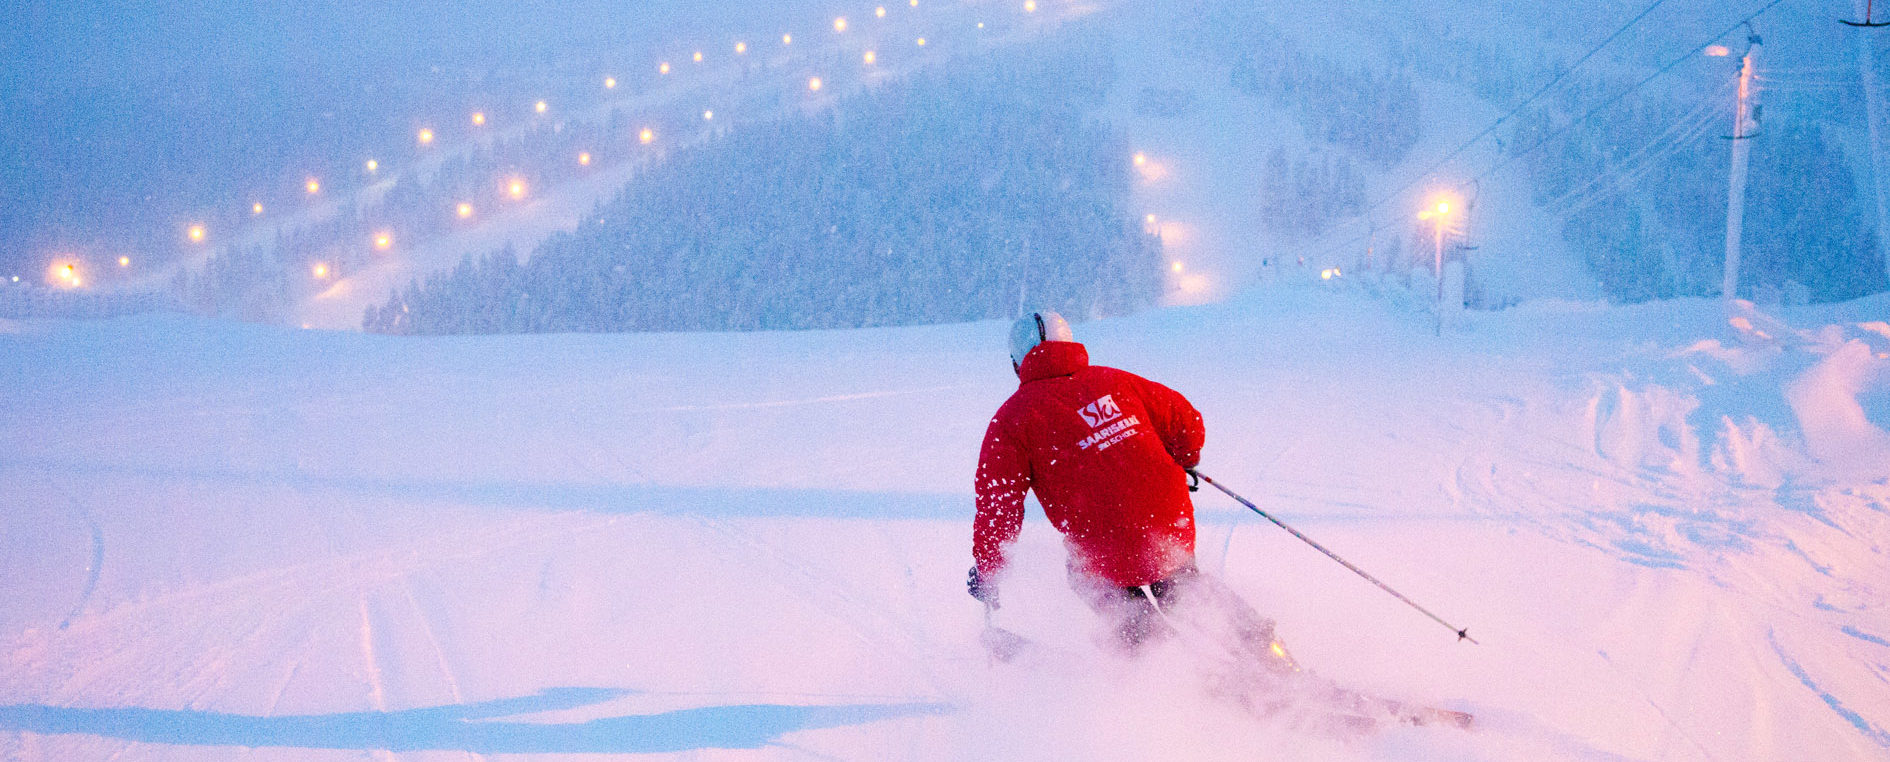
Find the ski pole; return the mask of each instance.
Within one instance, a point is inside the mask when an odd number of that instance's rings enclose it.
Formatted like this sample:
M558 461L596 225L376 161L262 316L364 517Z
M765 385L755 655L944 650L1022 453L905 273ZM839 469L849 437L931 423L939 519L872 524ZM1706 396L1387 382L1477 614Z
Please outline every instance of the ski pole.
M1304 534L1271 515L1243 497L1196 470L1188 470L1189 474L1212 486L1330 558L1431 619L1455 632L1460 641L1467 640L1475 645L1479 642L1467 634L1467 628L1460 628L1447 622L1363 570L1344 559Z

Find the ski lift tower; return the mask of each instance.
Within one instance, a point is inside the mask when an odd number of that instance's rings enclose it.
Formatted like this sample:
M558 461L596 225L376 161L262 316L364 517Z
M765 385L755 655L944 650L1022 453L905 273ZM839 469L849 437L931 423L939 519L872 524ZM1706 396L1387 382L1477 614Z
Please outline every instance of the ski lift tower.
M1886 113L1885 98L1876 68L1875 47L1881 35L1872 33L1890 25L1890 21L1873 18L1874 0L1854 0L1854 4L1861 13L1861 20L1840 19L1841 23L1858 28L1858 51L1861 83L1864 89L1866 122L1877 214L1877 243L1886 275L1890 275L1890 147L1884 143L1890 138L1890 113Z
M1729 304L1736 299L1740 265L1743 211L1750 140L1757 132L1757 102L1756 93L1752 86L1753 72L1762 41L1756 31L1748 35L1748 49L1742 57L1740 70L1734 131L1728 138L1732 146L1732 151L1724 266L1721 298Z
M1854 0L1854 4L1862 11L1862 21L1840 19L1841 23L1855 27L1881 27L1890 26L1890 21L1874 21L1872 16L1874 0Z

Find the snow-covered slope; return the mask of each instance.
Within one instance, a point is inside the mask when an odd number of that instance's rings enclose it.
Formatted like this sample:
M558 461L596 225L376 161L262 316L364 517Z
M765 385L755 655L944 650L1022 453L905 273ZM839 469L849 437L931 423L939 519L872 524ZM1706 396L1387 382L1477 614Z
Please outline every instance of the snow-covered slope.
M1060 544L1045 523L1028 525L1000 623L1051 645L1047 659L993 667L977 645L981 610L961 589L969 554L970 474L984 422L1013 386L998 324L816 333L396 339L149 316L105 322L0 324L0 484L0 759L501 759L651 752L668 758L1011 759L1863 759L1890 756L1890 617L1883 602L1890 573L1890 301L1881 298L1770 317L1692 301L1625 308L1547 302L1474 317L1463 330L1433 339L1427 320L1355 291L1280 287L1229 301L1077 326L1097 361L1145 373L1190 395L1211 427L1204 470L1478 636L1482 646L1463 643L1225 499L1201 492L1200 558L1273 618L1302 664L1345 685L1477 712L1479 730L1400 729L1345 743L1256 722L1208 696L1183 649L1122 663L1094 650L1091 618L1062 584Z
M1284 232L1259 209L1268 190L1265 161L1276 149L1295 159L1351 156L1347 150L1310 136L1301 113L1316 106L1284 104L1235 88L1224 52L1191 46L1209 3L1162 7L1120 2L1044 2L1041 8L991 0L967 0L893 9L845 36L819 30L832 19L808 11L796 28L802 39L753 70L726 57L676 75L648 92L611 99L568 115L571 123L638 120L669 111L693 112L729 100L776 104L766 109L720 108L716 129L804 112L825 101L805 94L805 74L824 73L870 49L885 55L872 77L850 79L853 90L929 68L953 66L997 48L1038 44L1073 32L1108 37L1118 79L1096 114L1122 133L1139 159L1133 212L1150 215L1177 270L1170 275L1169 303L1198 303L1221 299L1256 281L1362 264L1371 245L1382 268L1387 245L1410 234L1417 211L1437 192L1462 185L1501 157L1489 140L1441 169L1436 162L1500 116L1508 106L1475 97L1471 84L1416 75L1420 95L1412 124L1369 126L1373 129L1413 128L1417 143L1388 166L1364 164L1362 208L1337 218L1319 235ZM597 202L608 199L639 174L642 159L605 167L579 180L531 190L531 202L471 222L457 232L399 246L304 300L291 313L290 324L323 329L358 329L364 309L411 283L510 244L524 257L554 232L572 230ZM1414 10L1398 4L1369 3L1355 11L1385 20L1361 26L1323 6L1271 9L1245 17L1252 27L1216 31L1229 36L1281 41L1332 71L1364 70L1379 75L1412 67L1387 61L1388 51L1441 41L1573 58L1586 49L1566 40L1522 43L1534 34L1527 26L1452 25L1449 20L1492 13L1474 2ZM1474 215L1462 234L1482 248L1475 261L1480 286L1492 303L1541 298L1594 298L1600 293L1592 277L1560 238L1561 221L1533 205L1525 172L1508 172L1462 192ZM705 124L684 124L664 133L660 146L669 149L709 142L718 132ZM1177 100L1172 110L1137 108L1152 93ZM279 228L259 222L244 245L265 243ZM1404 250L1400 270L1418 261L1419 235ZM733 33L726 30L696 30L694 36L711 40ZM352 203L365 206L384 183L366 189ZM410 170L423 177L437 167L432 159ZM441 153L454 156L473 147L469 143Z

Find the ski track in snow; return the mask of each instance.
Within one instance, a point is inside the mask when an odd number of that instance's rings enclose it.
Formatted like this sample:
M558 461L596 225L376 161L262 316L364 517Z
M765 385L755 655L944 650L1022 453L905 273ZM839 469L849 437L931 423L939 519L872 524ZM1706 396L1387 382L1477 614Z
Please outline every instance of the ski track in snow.
M105 556L105 546L103 530L89 510L73 495L55 482L50 472L42 470L42 477L49 488L63 497L69 502L77 519L86 526L91 540L90 560L85 570L85 582L71 610L57 625L62 630L70 626L75 617L79 616L90 602L97 587Z
M1082 735L1112 722L1124 688L1206 717L1221 711L1168 676L1072 662L1092 648L1061 582L1060 549L1041 522L1029 525L1003 618L1063 654L1035 667L993 669L976 650L976 616L960 590L969 497L959 494L958 518L793 504L837 493L724 491L742 510L610 505L624 490L589 491L569 505L528 498L482 503L451 492L349 489L364 461L297 479L255 478L249 464L218 476L155 461L134 470L38 463L5 471L29 476L24 513L71 527L74 508L92 511L115 559L64 630L59 609L0 637L0 722L18 727L23 706L181 709L162 731L128 715L119 731L71 716L93 733L11 731L0 754L23 757L294 759L346 753L343 742L297 729L314 718L360 734L357 756L485 760L484 749L569 749L574 737L530 739L534 722L571 730L627 718L738 717L742 707L876 707L833 725L791 719L755 747L715 719L694 727L703 751L719 742L771 758L1004 758L1047 744L1094 757ZM1723 458L1732 440L1708 444L1682 402L1702 384L1683 363L1626 353L1570 359L1571 371L1546 372L1500 314L1474 328L1517 352L1472 378L1411 385L1459 349L1382 346L1384 369L1333 376L1317 341L1266 358L1277 384L1229 385L1256 372L1247 358L1202 359L1176 384L1194 393L1211 421L1211 472L1446 616L1463 619L1486 645L1449 646L1420 619L1218 499L1201 498L1203 556L1275 618L1300 661L1344 685L1467 707L1490 721L1473 737L1403 730L1338 756L1702 760L1762 759L1806 747L1839 756L1881 753L1885 719L1870 698L1886 684L1880 574L1890 481L1817 476L1816 464L1773 486L1746 481L1759 461ZM723 464L707 485L823 480L873 507L898 499L873 483L959 483L1004 376L868 383L791 369L825 364L817 347L776 350L750 336L702 336L688 357L731 351L783 370L764 390L737 374L636 373L657 386L596 396L637 426L584 428L552 446L467 455L501 482L703 479L697 458ZM1365 326L1398 313L1362 302L1279 292L1290 306L1225 305L1089 324L1094 353L1157 376L1172 375L1196 328L1267 330L1271 315L1306 310ZM409 398L316 383L282 393L334 396L355 412L295 419L300 433L402 420L380 408ZM232 380L213 373L164 388L173 398L113 412L121 428L169 427L178 400L222 397ZM973 327L830 333L816 342L892 342L926 366L949 341L874 338L1002 332ZM1234 740L1303 751L1322 742L1221 720L1186 744L1215 750ZM837 460L823 448L894 420L928 436L911 450L868 449ZM47 442L106 461L153 438L58 427ZM600 378L668 337L620 337L559 375ZM1811 342L1773 358L1786 374L1718 382L1783 384L1842 345ZM518 721L424 719L497 700L548 708ZM650 736L630 733L589 748L662 751ZM681 420L698 432L680 457L665 441ZM579 707L531 697L609 688ZM90 531L66 532L65 558L85 559ZM663 384L693 389L702 404L664 404ZM424 458L374 477L399 481L433 468ZM1017 744L1009 754L983 747L972 727ZM295 344L319 336L284 331L244 340ZM136 321L71 327L139 334ZM495 380L526 369L459 370ZM441 375L421 372L401 384L436 385ZM363 337L354 351L382 353L386 345ZM503 741L454 736L490 727ZM1617 365L1634 365L1635 383L1620 383ZM490 439L475 416L465 439ZM33 437L14 422L0 438ZM256 442L248 421L227 429ZM80 587L76 563L60 585ZM528 354L537 340L506 340Z
M1476 674L1501 661L1527 693L1394 661L1402 628L1426 628L1276 537L1204 500L1204 548L1274 616L1302 660L1337 679L1393 694L1443 692L1492 720L1475 740L1395 735L1405 743L1467 743L1484 757L1759 759L1811 741L1839 755L1881 751L1884 720L1868 697L1883 689L1881 550L1890 483L1808 479L1768 488L1731 477L1747 466L1706 453L1689 419L1658 411L1688 391L1690 372L1638 369L1635 387L1602 370L1531 379L1525 360L1486 369L1503 392L1487 396L1483 382L1458 382L1382 409L1370 382L1348 381L1356 406L1336 419L1318 403L1298 413L1286 394L1242 400L1242 413L1205 394L1217 448L1240 448L1238 431L1273 433L1248 462L1215 454L1214 471L1326 541L1452 617L1462 608L1487 647L1413 651ZM3 635L14 677L0 682L14 703L219 708L258 722L242 758L298 758L312 742L260 720L364 709L391 718L420 707L459 707L565 684L621 684L634 693L550 722L756 701L946 704L977 716L1008 703L983 681L1002 678L969 649L974 624L961 619L962 520L852 516L834 523L814 511L694 512L546 511L518 502L472 510L443 495L334 492L348 475L310 483L204 477L176 469L71 472L41 463L44 513L69 523L75 506L98 512L98 527L116 536L113 569L69 626ZM766 404L644 405L628 398L611 415L714 416L702 453L730 447L730 436L760 444L728 479L749 483L789 462L827 473L933 473L938 447L970 448L987 413L972 394L942 411L927 405L940 391L1005 390L980 384L884 385L892 391L848 391L817 375L756 394L736 379L710 399L774 398ZM148 586L124 573L163 570L165 533L114 530L142 510L189 516L222 493L241 503L308 494L276 515L288 532L314 527L299 551L184 582ZM882 454L858 463L827 463L790 445L805 427L834 432L878 407L912 422L966 417L972 424L917 461ZM781 735L764 748L785 756L949 758L966 743L944 718ZM656 630L635 614L649 595L675 601L675 566L753 611L740 620L785 631L742 633L743 623L677 622ZM580 483L676 472L627 464L641 441L582 433L542 459ZM1061 607L1055 541L1033 524L1013 615L1026 630L1046 624L1033 611ZM1530 552L1591 579L1596 595L1543 580L1570 608L1547 609L1502 581L1540 563L1504 559L1519 530L1548 544ZM165 756L172 743L19 732L0 746L27 759L91 749L125 758ZM528 635L523 622L544 622L587 667L549 667L557 658L525 658L521 676L503 651L473 643ZM802 644L758 659L678 667L609 658L625 645L701 654L774 642ZM1051 729L1107 707L1041 701L1007 710ZM1452 546L1453 537L1505 537L1492 553L1442 549L1418 564L1399 534ZM483 605L464 585L527 589L538 608ZM1316 353L1293 349L1276 373L1320 384ZM352 621L353 665L337 670L333 655L335 614ZM373 756L481 758L473 747L427 751L360 750ZM1105 321L1095 352L1136 356ZM1462 587L1490 562L1500 573L1473 586L1498 598L1469 602ZM759 410L795 410L752 431L732 424ZM128 490L156 490L150 505L99 503ZM1124 323L1169 338L1158 314ZM1593 698L1556 698L1570 681L1587 684ZM808 662L827 662L850 679L820 679ZM208 377L173 393L218 395ZM776 355L778 363L819 363L816 353ZM530 462L521 451L492 465L504 471ZM1740 739L1716 716L1751 720ZM94 478L82 495L61 488L71 478ZM1725 683L1783 688L1745 696ZM139 405L149 420L168 421L162 405ZM1397 752L1369 746L1352 754L1397 758ZM347 396L372 421L371 397ZM1640 363L1628 354L1577 363ZM334 690L352 670L355 695ZM1214 309L1234 319L1251 305ZM1078 632L1063 652L1086 649ZM59 448L88 448L77 434Z
M375 710L384 714L387 710L386 689L374 643L374 630L366 596L362 595L358 602L360 622L359 632L360 638L361 661L366 674L369 704ZM391 750L377 749L372 751L374 757L385 762L390 762L395 759Z

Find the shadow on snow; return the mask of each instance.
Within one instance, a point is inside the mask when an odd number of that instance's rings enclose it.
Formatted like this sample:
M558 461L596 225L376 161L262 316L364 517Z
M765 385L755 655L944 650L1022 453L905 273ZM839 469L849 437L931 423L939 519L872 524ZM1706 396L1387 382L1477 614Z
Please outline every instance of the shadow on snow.
M282 486L303 494L411 501L440 501L501 509L589 511L603 513L644 513L722 517L813 517L859 519L969 520L973 509L969 489L963 494L770 487L671 486L642 483L606 483L370 477L325 475L300 472L66 462L24 458L0 466L0 475L15 467L90 478L109 477L257 488Z
M531 696L478 703L388 712L365 712L302 716L266 717L200 711L133 708L68 708L29 704L0 707L0 730L46 734L81 734L168 745L407 751L464 751L485 754L646 753L712 749L751 749L763 747L790 732L864 724L889 719L946 713L950 707L935 703L858 704L833 706L737 705L683 709L654 714L608 717L564 725L489 719L571 709L611 700L628 692L596 688L553 688Z

